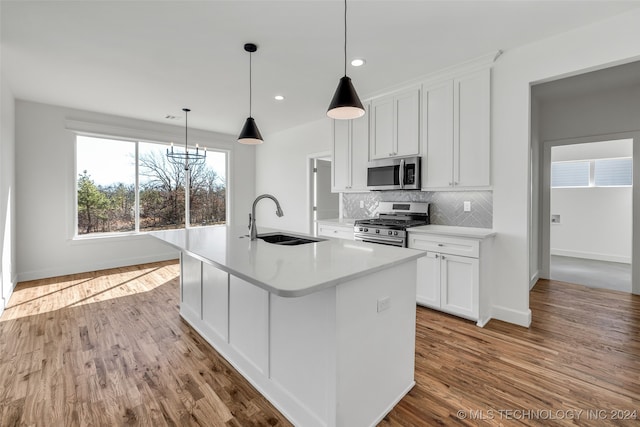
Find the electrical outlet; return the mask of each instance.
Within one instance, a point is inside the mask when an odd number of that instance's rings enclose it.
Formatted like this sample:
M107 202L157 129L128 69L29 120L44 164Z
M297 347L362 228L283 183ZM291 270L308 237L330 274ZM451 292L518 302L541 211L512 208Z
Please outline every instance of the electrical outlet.
M390 308L391 302L391 301L390 297L384 297L377 300L377 312L381 312L386 310Z
M360 203L360 208L364 208L364 201L361 200Z
M464 201L463 206L464 204L464 212L470 212L471 210L471 202L469 201Z

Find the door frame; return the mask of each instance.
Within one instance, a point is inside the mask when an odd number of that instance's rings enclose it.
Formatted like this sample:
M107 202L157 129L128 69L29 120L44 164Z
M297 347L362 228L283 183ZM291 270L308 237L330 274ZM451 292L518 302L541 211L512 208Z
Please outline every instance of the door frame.
M325 151L321 152L313 153L307 155L307 206L306 210L307 214L308 233L315 236L317 232L314 219L314 201L315 197L314 168L316 159L323 159L331 161L332 166L333 168L333 155L332 151ZM339 216L341 216L342 210L342 199L340 196L339 201Z
M631 292L640 296L640 131L636 131L578 137L563 139L542 141L540 185L540 197L539 236L540 247L539 270L539 278L550 279L550 255L551 211L550 207L551 185L551 148L557 146L570 145L624 139L633 139L633 173L632 196L632 250L631 254L632 262L631 277L632 287Z

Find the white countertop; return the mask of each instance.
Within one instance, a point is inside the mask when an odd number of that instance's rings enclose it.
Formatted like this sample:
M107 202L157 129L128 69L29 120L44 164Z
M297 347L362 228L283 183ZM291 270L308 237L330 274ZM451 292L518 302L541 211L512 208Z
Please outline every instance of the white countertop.
M154 231L149 234L185 252L189 255L212 265L277 295L285 297L299 297L424 256L425 252L417 250L331 238L320 242L293 246L282 246L269 243L262 240L251 241L246 235L248 230L244 227L234 229L226 226L212 226L187 229L164 231ZM260 234L278 231L261 227ZM300 233L283 233L311 237Z
M348 226L354 226L355 223L355 219L351 218L331 218L333 219L328 219L316 220L316 223L321 224L329 225Z
M445 235L459 237L482 239L494 236L496 234L492 229L469 227L452 226L440 225L427 225L423 226L413 227L406 229L410 233L419 233Z

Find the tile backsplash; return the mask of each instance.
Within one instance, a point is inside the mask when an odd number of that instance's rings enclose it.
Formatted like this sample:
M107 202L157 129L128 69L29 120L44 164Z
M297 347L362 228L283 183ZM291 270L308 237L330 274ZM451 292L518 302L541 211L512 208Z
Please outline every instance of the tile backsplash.
M377 215L378 203L382 201L401 201L424 202L430 203L430 224L487 228L492 228L493 206L492 191L429 192L419 191L373 191L362 193L343 193L343 217L357 219L373 217ZM471 212L464 212L463 202L471 201Z

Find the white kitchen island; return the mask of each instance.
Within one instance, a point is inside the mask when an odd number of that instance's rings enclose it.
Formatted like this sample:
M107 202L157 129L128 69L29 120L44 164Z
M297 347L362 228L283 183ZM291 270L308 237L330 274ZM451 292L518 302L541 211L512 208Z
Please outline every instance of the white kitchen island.
M282 246L246 237L246 230L219 226L154 232L153 236L181 250L181 316L296 426L371 426L377 424L414 385L416 290L416 260L425 254L420 251L330 238L320 242L294 246Z

